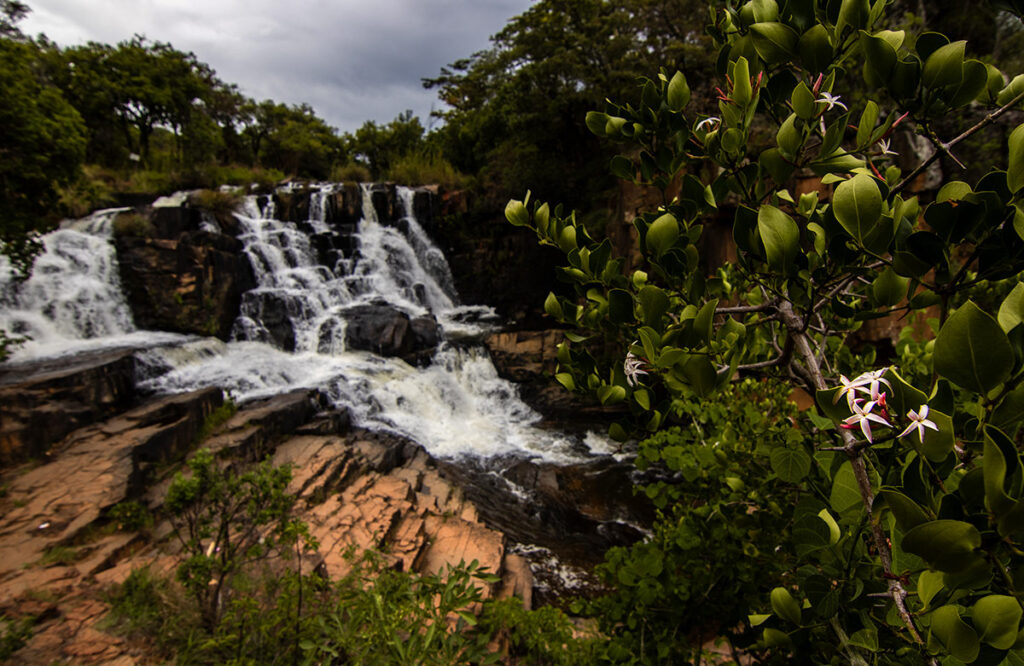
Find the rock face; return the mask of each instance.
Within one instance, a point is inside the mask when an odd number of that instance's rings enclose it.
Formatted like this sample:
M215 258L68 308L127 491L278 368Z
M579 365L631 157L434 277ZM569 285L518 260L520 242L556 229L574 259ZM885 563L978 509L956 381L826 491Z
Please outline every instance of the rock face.
M432 316L412 317L388 305L363 304L344 310L342 315L345 320L345 342L347 348L374 352L380 355L401 357L414 363L429 360L440 341L440 334L436 319Z
M84 354L68 359L58 359L45 364L5 365L0 371L0 467L43 455L48 448L76 429L125 410L134 401L134 360L130 351Z
M200 230L202 215L198 208L184 206L154 208L148 216L154 231L152 237L114 234L122 285L136 325L141 328L215 336L227 340L239 311L242 293L255 286L252 269L242 250L242 243L230 235Z
M102 591L144 565L171 576L177 561L168 523L160 522L144 533L115 532L105 528L109 508L131 499L146 505L157 517L170 480L222 399L219 388L160 398L76 430L51 447L51 454L36 466L8 470L0 480L6 492L0 497L0 612L13 619L29 614L36 618L32 636L10 663L147 663L122 640L107 633L101 622L108 610ZM409 571L437 572L449 565L475 560L502 579L483 589L484 595L520 595L528 605L533 587L531 571L520 557L506 552L506 537L482 523L475 506L419 446L397 437L350 429L346 414L327 411L316 391L300 390L247 404L201 444L232 460L260 460L270 454L275 464L291 464L294 471L289 491L298 498L299 517L307 522L321 546L304 564L336 577L349 571L346 550L373 548L387 553L393 565Z

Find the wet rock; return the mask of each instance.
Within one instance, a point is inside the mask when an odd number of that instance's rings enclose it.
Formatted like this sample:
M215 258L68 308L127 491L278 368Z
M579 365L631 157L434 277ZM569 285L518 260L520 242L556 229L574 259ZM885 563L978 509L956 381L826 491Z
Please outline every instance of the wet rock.
M432 355L440 339L440 335L436 319L432 316L412 318L407 314L388 305L364 304L343 310L343 316L346 320L345 339L347 348L374 352L383 356L397 356L413 362L421 362Z
M10 364L0 367L0 465L7 465L43 455L48 448L76 429L110 416L128 408L134 399L134 360L129 350L80 354L74 357L41 362Z
M122 285L135 322L140 328L215 336L227 340L239 311L242 294L255 286L252 269L239 240L226 235L196 230L183 232L173 238L148 238L122 235L115 238ZM154 215L184 215L184 208L156 208ZM167 232L171 234L177 221L167 221Z
M292 321L293 317L301 317L306 303L303 298L283 292L275 291L257 291L245 294L241 310L243 314L262 324L257 341L265 342L285 351L294 351L296 342L294 325Z

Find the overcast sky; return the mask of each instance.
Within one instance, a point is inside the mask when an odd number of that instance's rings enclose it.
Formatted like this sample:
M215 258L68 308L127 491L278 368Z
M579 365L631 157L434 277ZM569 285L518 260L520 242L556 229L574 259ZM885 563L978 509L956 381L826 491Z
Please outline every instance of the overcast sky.
M343 131L353 131L369 119L385 123L409 108L427 125L432 105L439 106L435 92L422 89L421 78L436 76L441 67L489 46L489 37L500 30L510 18L528 9L529 0L27 0L32 12L19 26L28 35L43 33L63 47L93 41L114 44L140 33L155 41L170 42L176 49L194 52L200 60L212 66L222 80L237 84L246 96L294 104L307 102L330 124Z

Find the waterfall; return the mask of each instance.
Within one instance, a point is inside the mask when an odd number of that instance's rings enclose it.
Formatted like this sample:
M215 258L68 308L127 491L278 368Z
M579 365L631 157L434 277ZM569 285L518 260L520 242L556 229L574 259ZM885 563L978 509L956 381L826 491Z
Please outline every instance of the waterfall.
M120 285L116 255L111 239L111 221L119 210L103 211L48 235L31 279L19 285L9 277L0 277L0 325L13 334L29 335L33 341L17 351L17 358L33 358L98 346L134 346L144 369L141 389L165 393L219 385L240 402L297 388L319 389L335 407L349 410L355 425L407 436L437 456L489 458L510 455L559 462L580 461L589 445L534 427L541 417L518 397L516 387L498 376L485 347L451 341L483 333L482 322L494 316L488 307L460 305L448 263L415 217L413 190L399 187L396 194L401 213L393 224L377 218L371 185L362 185L363 219L356 225L334 225L330 217L337 185L323 184L310 193L308 219L299 223L280 220L272 197L248 196L237 214L238 237L253 268L257 287L244 294L230 342L152 331L135 331ZM418 368L400 359L347 349L345 332L355 308L373 306L436 322L442 341L428 366Z
M5 257L0 272L0 327L10 335L29 339L14 354L14 360L79 352L85 348L133 346L144 340L167 342L183 337L168 333L155 336L137 333L121 288L116 252L111 241L112 221L117 214L130 209L118 208L97 211L85 218L67 222L59 229L43 236L41 253L36 259L31 276L23 282L16 281Z

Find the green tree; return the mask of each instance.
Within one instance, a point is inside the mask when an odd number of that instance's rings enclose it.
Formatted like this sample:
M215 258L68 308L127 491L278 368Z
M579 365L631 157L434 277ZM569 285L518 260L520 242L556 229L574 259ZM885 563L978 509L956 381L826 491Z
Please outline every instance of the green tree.
M344 161L345 151L343 142L334 128L318 117L312 107L306 104L291 106L266 100L259 103L249 102L242 106L243 121L240 136L248 145L254 164L270 168L276 168L295 175L323 179L328 178L332 165Z
M406 110L386 125L380 126L372 120L364 123L355 133L350 142L350 150L356 159L368 167L374 180L385 177L389 171L400 159L410 156L424 148L424 129L418 117L414 116L411 110Z
M642 84L639 104L610 103L585 118L595 135L623 144L610 168L623 178L664 191L664 205L635 219L642 265L626 272L607 241L596 242L575 216L530 199L508 202L506 217L567 254L562 276L575 287L575 298L547 297L546 312L574 329L559 349L558 381L630 413L609 430L619 440L686 421L686 404L720 392L739 371L784 378L817 398L810 414L814 435L770 447L770 468L810 497L794 510L791 536L776 545L799 559L782 582L763 581L763 612L748 617L745 630L759 636L747 649L766 660L818 663L1020 663L1024 459L1019 445L1024 374L1024 116L1024 74L1012 77L970 56L966 43L932 31L918 36L882 28L886 1L850 0L787 2L752 0L740 6L712 7L708 29L719 48L720 94L714 116L693 107L686 75L666 72ZM938 336L912 356L915 372L923 360L935 374L916 378L895 364L873 369L873 351L852 352L844 343L867 319L935 312ZM967 139L1003 121L1009 130L984 177L970 183L946 178L931 202L913 192L919 176L943 155L951 159ZM716 217L730 224L738 263L710 275L701 255L701 236ZM903 169L895 163L894 133L909 125L934 149ZM1010 280L995 317L968 298L992 280ZM820 189L793 194L798 178L820 177ZM662 440L661 458L680 456L678 440ZM858 104L843 96L861 86L861 76L871 93ZM953 136L944 134L940 120L962 123ZM985 110L976 123L962 112L974 106ZM769 509L750 495L752 513Z

